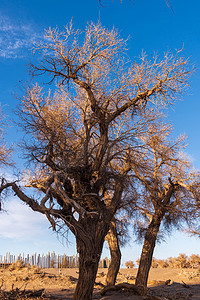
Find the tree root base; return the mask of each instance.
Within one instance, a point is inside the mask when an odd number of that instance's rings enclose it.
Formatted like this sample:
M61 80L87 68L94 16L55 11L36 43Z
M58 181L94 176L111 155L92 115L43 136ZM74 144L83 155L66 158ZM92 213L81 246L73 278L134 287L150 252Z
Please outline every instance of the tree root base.
M121 283L114 286L108 286L104 288L101 292L101 295L105 295L107 292L114 291L119 291L121 290L130 291L134 294L136 295L145 296L147 292L147 288L144 286L137 286L133 284L125 283Z

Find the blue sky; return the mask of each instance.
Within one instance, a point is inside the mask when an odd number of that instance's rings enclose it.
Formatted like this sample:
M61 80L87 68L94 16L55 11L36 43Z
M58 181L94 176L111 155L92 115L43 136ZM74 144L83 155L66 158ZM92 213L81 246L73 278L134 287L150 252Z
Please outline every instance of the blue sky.
M4 111L9 117L13 119L13 109L17 106L17 101L13 96L20 91L18 87L21 81L25 82L28 78L26 70L28 61L32 59L32 51L33 41L39 41L43 36L45 28L57 26L62 29L72 18L76 28L84 28L87 22L100 20L103 25L108 28L117 27L123 39L129 37L128 52L132 58L137 57L144 51L150 56L156 53L161 56L165 52L183 48L183 55L190 58L191 63L197 68L190 81L191 86L187 94L183 96L182 101L178 101L174 107L168 109L168 116L174 126L176 136L184 132L188 137L188 147L187 151L196 168L200 168L200 141L199 137L200 121L199 115L200 107L200 22L199 14L200 8L200 0L178 0L170 0L174 11L167 6L165 0L112 0L102 0L102 7L97 0L76 1L62 0L32 0L28 1L22 0L0 0L0 6L0 101ZM67 247L62 245L48 227L48 223L43 216L34 213L16 199L11 198L6 201L4 207L8 212L0 215L0 254L10 251L14 254L21 252L28 253L54 251L61 254L65 252L69 254L75 254L75 247L71 235L69 238L73 243ZM156 247L155 255L158 259L177 255L182 252L187 254L198 253L200 246L200 239L190 238L184 234L174 232L171 236L166 238L166 242ZM123 249L123 262L130 259L135 260L139 257L141 247L132 242ZM7 131L7 143L12 144L17 143L20 137L16 127L10 122L10 126ZM20 167L23 161L18 158L18 152L14 156ZM108 255L108 249L104 250L104 255Z

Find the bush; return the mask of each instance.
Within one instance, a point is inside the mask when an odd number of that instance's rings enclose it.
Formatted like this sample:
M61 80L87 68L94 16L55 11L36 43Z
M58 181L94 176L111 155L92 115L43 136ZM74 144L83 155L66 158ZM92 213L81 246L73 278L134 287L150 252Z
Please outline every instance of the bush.
M176 258L170 257L166 260L168 260L169 267L172 268L176 268Z
M151 267L154 268L160 267L161 268L178 268L182 269L183 268L187 268L200 269L200 255L196 254L192 254L189 258L188 256L182 253L177 257L170 257L166 259L160 259L153 258L152 261ZM139 267L139 265L140 259L136 260L137 263Z
M128 269L131 268L131 270L134 266L134 262L132 261L127 261L125 264L125 265Z
M199 268L200 266L200 256L195 254L192 254L189 258L188 262L189 262L191 268Z
M184 268L188 268L189 267L188 258L185 254L178 254L180 255L176 258L175 263L177 268L182 268L180 269Z
M25 267L25 265L23 261L22 260L18 260L17 262L11 264L8 269L11 271L15 270L19 270Z
M167 260L158 260L157 262L159 267L162 268L168 268L169 266L169 264Z

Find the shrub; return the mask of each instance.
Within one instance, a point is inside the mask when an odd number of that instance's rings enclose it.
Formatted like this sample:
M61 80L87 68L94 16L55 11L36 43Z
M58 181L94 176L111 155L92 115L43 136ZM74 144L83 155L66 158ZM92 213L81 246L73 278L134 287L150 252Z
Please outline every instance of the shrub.
M126 267L129 268L133 268L134 266L134 262L132 261L127 261L125 264Z
M172 268L176 268L177 263L176 262L176 258L170 257L166 260L168 260L169 267Z
M177 268L187 268L189 267L188 258L185 254L179 254L179 255L176 259L176 264Z
M192 254L189 258L188 261L190 265L191 268L196 268L200 267L200 256L196 254Z
M18 260L17 262L11 264L8 269L11 271L15 270L19 270L25 267L25 265L23 261L22 260Z
M167 260L158 260L157 262L159 267L162 268L168 268L169 266L169 264Z

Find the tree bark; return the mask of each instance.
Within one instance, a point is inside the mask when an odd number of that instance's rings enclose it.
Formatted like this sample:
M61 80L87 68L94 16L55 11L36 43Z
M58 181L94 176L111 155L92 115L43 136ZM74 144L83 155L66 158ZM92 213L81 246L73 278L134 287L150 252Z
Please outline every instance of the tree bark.
M154 214L153 218L148 227L146 232L145 237L144 243L140 260L139 267L136 279L136 285L141 285L146 287L150 268L151 266L153 254L160 225L163 218L163 214L157 215L159 214Z
M77 250L79 254L79 276L75 292L73 296L73 300L92 300L94 284L95 283L96 275L98 270L99 262L102 251L104 241L110 225L103 222L97 225L95 220L90 219L92 220L84 221L86 225L88 234L88 238L83 240L77 237Z
M106 280L106 284L107 286L111 286L115 285L116 281L116 278L120 267L121 257L121 252L119 247L119 243L117 233L116 225L114 221L112 221L110 225L110 228L108 233L106 237L107 242L108 242L111 258L111 260L107 274Z
M98 268L99 260L98 254L97 253L93 253L93 254L89 251L88 251L86 247L82 247L81 251L79 253L79 276L77 285L73 296L73 300L92 300L93 290L94 285Z

